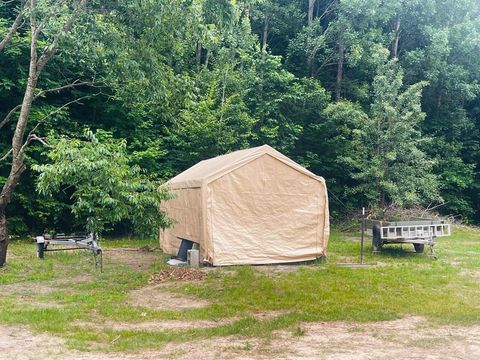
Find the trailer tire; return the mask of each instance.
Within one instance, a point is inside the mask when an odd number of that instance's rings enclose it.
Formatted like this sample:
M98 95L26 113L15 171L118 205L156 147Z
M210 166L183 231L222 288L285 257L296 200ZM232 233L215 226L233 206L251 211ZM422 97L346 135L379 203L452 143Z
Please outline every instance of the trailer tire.
M381 237L381 230L379 225L374 225L372 229L372 249L374 252L379 251L382 249L383 243Z
M422 244L415 244L414 242L413 246L414 244L415 252L418 253L423 253L424 251L424 246L426 245Z
M44 257L45 244L43 243L37 243L37 257L41 259L45 258Z

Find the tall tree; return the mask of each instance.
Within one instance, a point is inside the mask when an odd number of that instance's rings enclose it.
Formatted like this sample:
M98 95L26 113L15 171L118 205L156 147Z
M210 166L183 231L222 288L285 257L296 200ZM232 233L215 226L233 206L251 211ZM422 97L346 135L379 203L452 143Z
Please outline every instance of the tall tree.
M38 124L25 136L32 104L35 99L40 95L35 93L40 76L47 64L57 52L63 40L71 30L78 17L86 8L87 0L82 0L64 6L63 0L52 4L30 0L24 5L29 13L28 22L30 29L30 58L28 70L28 77L25 88L23 99L17 119L15 129L11 138L11 148L4 157L11 156L11 162L10 171L6 179L0 194L0 266L5 265L9 240L6 213L6 209L25 169L25 151L32 140L39 140L35 133ZM9 112L1 124L5 125L14 116L18 107ZM14 23L12 27L13 33L19 29ZM23 14L24 9L22 5L18 10L19 14ZM14 36L9 32L6 38ZM52 90L44 90L43 93ZM66 87L75 85L70 84Z
M310 25L312 24L314 15L314 12L316 0L308 0L307 20L307 24Z
M373 85L373 101L369 114L362 123L357 125L350 152L341 157L341 161L351 169L353 178L360 183L348 192L359 194L373 207L385 211L389 205L404 206L420 205L432 201L439 200L437 178L433 172L434 161L428 157L424 150L430 139L422 135L421 128L425 115L421 110L421 90L426 84L419 83L403 88L403 73L397 62L393 60L379 66Z

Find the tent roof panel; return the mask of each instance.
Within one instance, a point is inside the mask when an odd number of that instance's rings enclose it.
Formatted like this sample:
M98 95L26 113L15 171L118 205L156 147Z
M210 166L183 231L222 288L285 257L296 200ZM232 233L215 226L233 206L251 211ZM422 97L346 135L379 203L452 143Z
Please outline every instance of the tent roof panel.
M324 182L323 178L319 177L271 147L267 145L241 150L233 152L202 161L191 167L168 181L167 184L175 189L186 188L192 188L201 187L203 183L207 183L257 158L266 154L270 155L301 172L318 180Z

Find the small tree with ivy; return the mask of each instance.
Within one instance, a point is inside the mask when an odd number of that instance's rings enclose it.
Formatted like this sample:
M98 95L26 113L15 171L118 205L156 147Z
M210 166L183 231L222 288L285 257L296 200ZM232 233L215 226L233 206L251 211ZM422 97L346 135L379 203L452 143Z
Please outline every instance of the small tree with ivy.
M71 209L76 218L85 222L87 230L94 233L100 233L105 230L107 226L124 221L132 222L136 234L147 236L153 236L159 229L167 227L172 223L165 213L160 210L161 202L171 198L171 194L156 181L152 180L140 167L130 164L126 149L126 140L113 138L110 133L99 130L95 133L87 129L84 139L50 136L49 141L51 147L48 153L49 164L35 166L34 170L39 172L37 191L43 195L50 196L66 188L71 188L73 202Z

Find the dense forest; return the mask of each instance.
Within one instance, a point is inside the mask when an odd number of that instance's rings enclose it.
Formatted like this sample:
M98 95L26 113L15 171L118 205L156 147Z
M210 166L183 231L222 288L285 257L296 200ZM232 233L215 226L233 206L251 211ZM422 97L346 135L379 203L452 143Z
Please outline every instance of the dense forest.
M32 234L48 230L69 231L84 227L81 221L71 216L72 188L63 188L52 197L37 191L38 169L51 161L50 146L57 139L78 139L89 142L87 134L100 131L104 139L123 141L130 168L143 168L153 180L164 181L203 159L252 146L269 144L326 179L330 194L333 221L362 206L383 210L389 207L429 207L471 223L480 223L480 27L480 5L478 0L148 0L133 1L13 0L0 4L0 180L3 191L0 200L0 212L7 215L10 234ZM124 222L116 231L129 232L132 224ZM24 107L26 99L32 108Z

